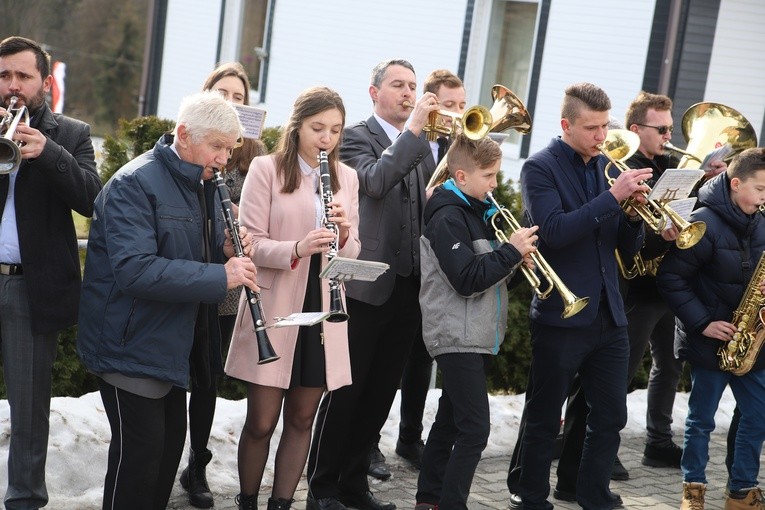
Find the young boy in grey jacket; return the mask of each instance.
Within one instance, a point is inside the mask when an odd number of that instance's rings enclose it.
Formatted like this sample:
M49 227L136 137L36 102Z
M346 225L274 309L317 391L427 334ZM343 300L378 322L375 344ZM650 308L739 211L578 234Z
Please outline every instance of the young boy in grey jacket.
M435 420L428 437L423 455L416 498L418 510L437 509L465 509L475 470L489 437L490 421L485 371L492 356L497 353L506 329L508 282L522 263L532 266L527 257L534 249L536 227L522 228L510 235L508 244L498 244L489 218L497 211L485 197L496 188L502 153L498 145L489 138L474 141L458 134L447 155L450 179L436 189L425 207L424 218L424 234L421 238L421 279L420 302L423 320L423 338L430 355L434 357L441 371L443 387Z

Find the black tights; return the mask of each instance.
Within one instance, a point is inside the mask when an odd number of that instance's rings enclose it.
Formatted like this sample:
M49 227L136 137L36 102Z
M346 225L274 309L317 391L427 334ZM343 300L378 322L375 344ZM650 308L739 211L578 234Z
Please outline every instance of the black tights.
M239 443L238 456L238 464L241 494L251 495L258 494L269 453L270 441L277 424L284 403L282 435L280 439L275 459L272 498L291 499L304 469L310 444L312 425L324 388L296 387L287 390L248 383L247 415Z

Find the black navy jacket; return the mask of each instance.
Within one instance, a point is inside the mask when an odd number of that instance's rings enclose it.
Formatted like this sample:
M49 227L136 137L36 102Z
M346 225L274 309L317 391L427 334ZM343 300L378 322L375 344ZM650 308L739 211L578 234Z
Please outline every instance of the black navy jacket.
M532 301L530 315L531 319L547 325L562 327L581 327L589 325L595 320L601 298L610 311L616 325L625 327L627 323L619 287L619 278L615 255L617 247L627 258L632 258L643 244L644 232L642 223L630 222L619 204L609 192L604 173L606 158L598 155L596 178L597 196L589 201L566 151L572 151L560 138L554 138L548 146L527 159L522 168L521 175L522 198L531 223L539 226L538 251L570 290L579 297L590 297L590 302L581 312L567 319L562 319L563 302L558 292L553 292L548 299L541 300L535 295Z
M701 335L710 322L721 320L730 322L752 275L754 269L765 248L765 221L760 213L747 215L731 202L730 195L730 183L724 172L706 183L699 191L699 208L691 214L692 221L704 221L707 226L706 233L696 245L683 251L673 246L663 260L657 276L657 284L668 305L677 318L675 345L676 356L703 368L714 370L719 368L716 353L723 342ZM765 363L761 355L752 370L765 369Z

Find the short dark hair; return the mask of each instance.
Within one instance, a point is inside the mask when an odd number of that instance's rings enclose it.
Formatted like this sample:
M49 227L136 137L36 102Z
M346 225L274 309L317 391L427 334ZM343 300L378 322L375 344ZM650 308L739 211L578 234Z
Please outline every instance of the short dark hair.
M45 79L50 75L51 63L50 55L44 50L40 44L30 39L19 36L12 36L5 39L0 42L0 58L11 55L15 55L24 51L32 51L35 55L37 68L42 78Z
M444 86L450 89L464 87L462 80L457 75L446 69L439 69L431 72L425 79L423 86L423 92L429 92L436 94L440 87Z
M630 104L627 109L625 116L625 126L627 129L634 124L638 124L645 123L648 109L653 109L659 111L671 111L672 107L672 100L666 95L653 94L642 90L635 99Z
M371 78L371 85L377 88L381 86L383 80L386 72L389 67L395 65L403 66L416 74L414 68L410 62L402 59L389 59L379 63L373 68Z
M573 123L580 115L583 109L586 109L598 112L603 112L611 109L611 103L609 98L603 89L591 83L583 82L566 87L564 98L561 109L561 118L567 119Z
M727 169L727 175L730 179L737 178L743 181L747 180L760 170L765 170L765 148L757 147L753 147L745 150L735 156Z
M471 172L477 169L482 169L487 168L502 158L502 152L500 146L489 137L484 137L476 140L472 140L463 134L459 134L454 137L452 144L449 149L447 158L449 174L452 178L457 169L462 169L467 172Z

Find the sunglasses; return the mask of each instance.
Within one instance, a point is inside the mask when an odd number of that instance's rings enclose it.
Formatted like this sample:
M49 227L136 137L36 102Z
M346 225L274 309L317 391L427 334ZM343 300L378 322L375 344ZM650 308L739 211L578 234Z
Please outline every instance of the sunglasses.
M656 129L660 135L664 135L668 132L672 132L673 131L673 127L672 125L666 126L656 126L637 123L636 124L643 127L648 127Z

